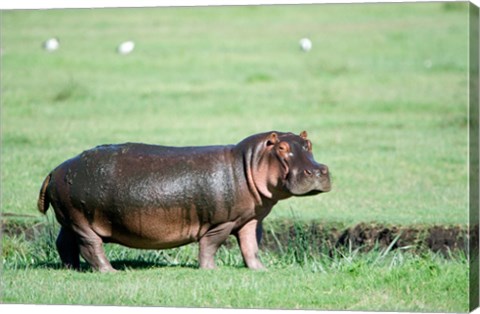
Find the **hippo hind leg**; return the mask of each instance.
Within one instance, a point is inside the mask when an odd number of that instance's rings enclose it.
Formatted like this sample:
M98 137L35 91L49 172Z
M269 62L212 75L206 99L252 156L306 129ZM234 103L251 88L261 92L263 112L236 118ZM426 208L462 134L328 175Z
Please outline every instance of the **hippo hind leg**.
M56 242L57 249L61 259L65 267L79 270L80 262L79 256L81 255L95 270L102 272L111 272L115 270L107 259L104 252L102 239L90 229L73 231L70 229L62 227Z
M102 272L114 272L116 271L112 266L106 257L103 247L103 242L100 236L98 236L93 230L86 228L88 229L82 229L77 231L78 238L78 242L80 254L95 270Z
M56 242L56 246L63 264L67 268L79 270L80 262L79 256L80 252L77 237L75 233L71 230L64 227L62 227L57 238Z

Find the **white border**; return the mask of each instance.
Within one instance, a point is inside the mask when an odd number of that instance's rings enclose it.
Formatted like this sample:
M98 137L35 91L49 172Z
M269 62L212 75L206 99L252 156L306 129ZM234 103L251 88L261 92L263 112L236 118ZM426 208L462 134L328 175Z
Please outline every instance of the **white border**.
M189 0L135 0L72 0L68 1L62 0L45 0L41 1L23 0L14 0L8 2L4 1L0 2L0 10L25 9L59 9L63 8L67 9L80 8L119 8L160 7L223 6L254 5L311 4L338 3L336 4L349 3L385 3L408 2L445 2L449 0L371 0L364 1L360 0L325 0L321 1L265 0L258 1L252 0L199 0L195 1ZM12 313L12 314L29 312L51 314L84 314L86 310L95 313L113 313L117 314L132 313L143 314L174 313L197 313L201 314L214 313L212 314L223 313L242 314L247 313L264 314L279 313L283 314L316 313L341 314L353 314L361 312L340 311L284 310L279 311L275 310L219 309L203 308L197 309L187 308L145 307L93 306L37 305L0 304L0 309L2 313ZM470 0L468 1L480 8L480 0ZM476 309L473 313L480 314L480 309ZM377 313L375 312L362 312L365 313Z

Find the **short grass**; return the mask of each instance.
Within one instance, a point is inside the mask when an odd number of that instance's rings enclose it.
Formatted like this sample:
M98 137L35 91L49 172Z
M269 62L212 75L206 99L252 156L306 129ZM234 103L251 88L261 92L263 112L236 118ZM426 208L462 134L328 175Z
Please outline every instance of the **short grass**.
M250 134L271 130L309 132L317 161L328 164L333 174L333 191L322 196L281 201L267 219L292 217L350 224L373 221L395 224L467 224L468 134L468 27L467 4L415 3L411 4L379 4L80 10L12 11L1 13L1 204L3 212L40 216L35 209L40 183L52 168L83 150L100 144L132 141L171 145L202 145L236 143ZM195 245L158 254L109 247L109 253L123 271L113 275L58 270L58 258L52 247L37 246L20 238L3 237L2 302L31 303L105 304L390 310L467 311L468 266L465 258L442 259L434 255L414 256L400 252L357 254L353 252L302 259L294 255L261 255L270 270L264 273L244 271L238 253L220 252L221 267L216 271L196 271ZM133 54L124 57L115 54L115 45L130 38L138 44ZM41 50L41 41L54 36L60 37L61 50L49 54ZM313 39L313 49L308 53L300 52L297 41L304 36Z
M408 260L404 265L391 268L387 265L365 265L361 262L343 266L338 270L333 270L326 273L316 272L297 266L273 266L266 272L254 272L232 266L223 266L214 271L204 271L180 266L127 270L117 274L101 275L93 273L78 273L73 271L45 269L33 269L9 271L3 277L4 293L2 302L11 303L113 305L191 307L257 308L294 309L415 311L467 312L468 308L465 297L467 290L465 283L468 275L465 269L465 263L451 263L441 264L417 258ZM36 282L33 290L31 282Z

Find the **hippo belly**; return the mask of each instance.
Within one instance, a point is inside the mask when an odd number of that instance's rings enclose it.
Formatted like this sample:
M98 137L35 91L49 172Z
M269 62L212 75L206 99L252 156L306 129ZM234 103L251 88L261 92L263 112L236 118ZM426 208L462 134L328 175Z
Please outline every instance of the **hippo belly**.
M109 225L94 222L92 227L97 233L101 235L105 242L112 242L121 244L132 248L151 249L166 249L180 246L198 241L199 237L209 229L209 224L200 225L198 219L192 218L186 218L185 214L190 216L190 212L182 208L172 208L167 211L161 208L159 209L154 209L134 211L131 215L126 214L124 219L116 219Z

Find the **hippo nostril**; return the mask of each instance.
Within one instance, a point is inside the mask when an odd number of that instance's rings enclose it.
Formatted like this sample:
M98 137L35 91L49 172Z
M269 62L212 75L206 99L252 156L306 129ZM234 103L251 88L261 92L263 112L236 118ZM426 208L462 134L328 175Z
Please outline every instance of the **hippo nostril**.
M311 171L307 169L305 169L304 172L307 176L311 176L312 175L312 171Z
M321 170L320 170L323 175L326 175L328 172L328 168L326 167L322 167Z

